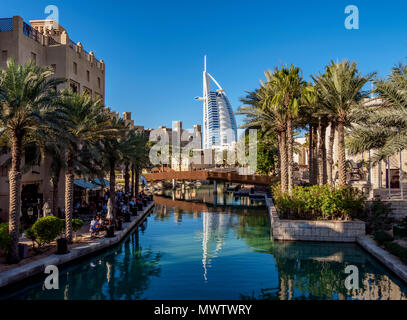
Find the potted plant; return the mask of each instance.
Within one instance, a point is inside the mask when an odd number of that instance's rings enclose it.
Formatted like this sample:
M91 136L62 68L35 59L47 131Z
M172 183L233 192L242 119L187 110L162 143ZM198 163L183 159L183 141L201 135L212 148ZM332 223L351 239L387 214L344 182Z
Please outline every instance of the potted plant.
M44 217L37 220L29 231L28 233L31 239L35 239L38 245L38 249L42 248L53 241L59 236L60 238L57 239L57 254L64 254L68 253L67 241L66 238L62 237L61 236L65 228L65 223L62 219L52 216L47 216L49 217Z
M73 219L72 222L72 228L75 234L75 239L76 241L77 233L82 227L84 223L83 220L79 219Z
M117 221L117 230L120 230L118 231L122 230L122 228L123 220L120 218L118 218Z
M109 238L115 237L114 231L115 231L114 225L113 224L109 224L107 227L106 237Z

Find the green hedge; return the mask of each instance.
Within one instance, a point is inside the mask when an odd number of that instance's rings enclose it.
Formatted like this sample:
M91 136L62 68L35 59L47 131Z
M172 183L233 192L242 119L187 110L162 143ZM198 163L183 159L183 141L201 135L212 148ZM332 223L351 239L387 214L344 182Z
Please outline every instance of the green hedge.
M407 248L403 247L398 244L394 242L385 242L384 245L385 248L392 254L398 257L405 263L407 263Z
M361 191L353 187L347 186L336 188L327 185L323 186L316 185L303 187L299 186L294 186L291 197L288 193L282 194L279 183L272 187L273 196L275 204L279 212L280 218L293 219L318 220L350 220L355 218L364 208L365 199Z
M390 242L394 240L392 236L387 233L383 232L378 232L374 233L374 240L380 245L382 245L386 243L386 242Z
M79 231L82 227L84 223L83 220L79 219L73 219L72 222L72 228L74 232L75 232Z

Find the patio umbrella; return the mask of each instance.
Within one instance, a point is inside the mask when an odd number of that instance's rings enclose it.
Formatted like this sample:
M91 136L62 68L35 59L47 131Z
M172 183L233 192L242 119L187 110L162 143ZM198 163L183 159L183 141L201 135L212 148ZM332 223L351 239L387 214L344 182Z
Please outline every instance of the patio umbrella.
M107 208L108 212L106 216L106 219L109 220L113 220L113 216L112 211L113 211L112 208L113 210L112 206L111 199L109 199L107 204Z
M45 217L49 215L50 213L50 207L48 203L48 201L46 201L43 206L43 216Z

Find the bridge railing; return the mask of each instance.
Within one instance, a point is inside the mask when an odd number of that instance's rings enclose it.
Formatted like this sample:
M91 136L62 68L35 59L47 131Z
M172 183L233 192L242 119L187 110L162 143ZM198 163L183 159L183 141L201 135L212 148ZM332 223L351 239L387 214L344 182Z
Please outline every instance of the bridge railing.
M276 178L267 176L255 175L241 175L237 173L233 172L224 172L210 171L201 170L197 171L179 171L165 172L146 174L145 176L148 181L161 180L173 180L171 179L180 180L218 180L238 183L257 184L267 185Z

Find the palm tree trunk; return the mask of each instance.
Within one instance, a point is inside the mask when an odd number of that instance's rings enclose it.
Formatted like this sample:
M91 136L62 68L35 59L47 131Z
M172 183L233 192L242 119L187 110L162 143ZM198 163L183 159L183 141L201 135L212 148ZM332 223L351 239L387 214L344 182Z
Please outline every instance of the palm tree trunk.
M128 194L129 192L130 179L129 168L129 164L127 163L125 163L125 172L124 176L125 182L125 194Z
M334 122L329 123L331 126L330 131L329 142L327 158L327 174L328 184L333 186L333 154L334 142L335 136L336 126Z
M9 172L9 188L10 192L9 205L9 233L12 239L7 258L8 262L13 264L19 262L18 246L19 238L19 227L21 207L21 180L22 176L21 171L22 143L23 134L12 132L11 136L12 150L12 164L11 169Z
M318 158L318 169L319 173L318 180L318 184L322 186L322 185L326 184L326 146L325 142L326 132L326 126L325 121L324 119L320 119L319 123L318 132L319 137Z
M283 193L286 193L288 188L288 168L286 140L286 131L283 131L279 134L281 134L280 143L280 147L281 167L281 189Z
M308 141L309 145L308 154L308 159L309 177L309 183L312 184L314 180L313 174L314 176L313 165L313 125L311 124L309 124L309 132Z
M318 150L318 128L315 124L312 128L313 131L312 136L313 141L312 142L312 155L313 177L312 184L317 184L318 180L319 173L318 170L318 160L317 156Z
M72 243L72 236L73 232L72 227L73 209L74 191L74 184L73 163L74 155L70 152L68 152L67 169L65 176L65 222L66 226L65 235L68 243Z
M132 180L131 185L132 185L131 188L131 194L133 198L135 195L135 172L134 165L132 165L131 168L131 182Z
M322 134L323 134L323 138L322 155L323 165L322 170L323 178L322 183L323 181L323 185L327 184L327 159L326 140L326 132L327 126L328 125L324 124Z
M288 154L287 152L288 158L288 191L290 196L292 195L293 183L293 168L294 164L293 157L293 143L294 139L293 138L293 133L292 120L290 117L287 122L288 146Z
M116 163L112 162L110 164L110 198L112 206L112 210L113 218L114 220L116 216L116 209L115 192L115 178L116 180L115 171L115 164Z
M59 177L60 173L59 170L52 179L53 194L52 205L52 211L54 216L57 216L58 211L58 207L59 189Z
M139 171L137 167L135 169L135 193L136 197L139 191Z
M345 154L344 133L344 122L339 120L338 125L338 161L339 181L339 185L343 185L342 186L346 185L346 161Z
M279 132L277 135L278 150L277 159L277 166L276 171L279 179L281 182L281 155L280 153L281 135Z

